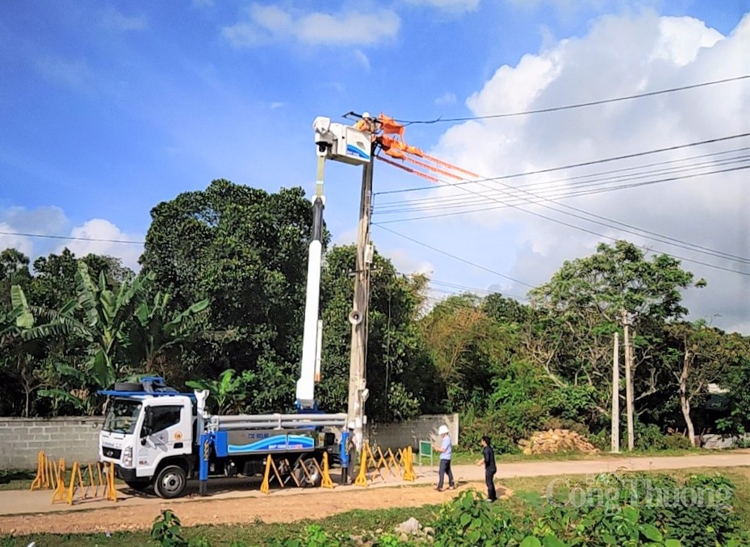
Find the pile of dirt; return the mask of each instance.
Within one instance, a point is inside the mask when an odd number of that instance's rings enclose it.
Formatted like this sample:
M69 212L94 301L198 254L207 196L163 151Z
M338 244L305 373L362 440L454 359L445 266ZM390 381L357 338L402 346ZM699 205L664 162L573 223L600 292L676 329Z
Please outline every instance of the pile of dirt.
M597 453L599 450L595 447L584 437L577 432L565 429L551 429L546 431L534 433L530 440L521 440L518 444L525 455L565 452L575 451L587 453Z

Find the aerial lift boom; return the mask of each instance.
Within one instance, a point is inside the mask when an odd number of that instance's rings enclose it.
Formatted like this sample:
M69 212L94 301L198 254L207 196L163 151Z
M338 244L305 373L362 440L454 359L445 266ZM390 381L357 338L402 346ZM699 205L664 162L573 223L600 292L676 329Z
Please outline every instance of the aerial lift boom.
M325 161L329 159L353 165L363 165L371 162L371 135L353 127L331 122L330 118L319 117L314 120L315 142L317 149L317 172L315 194L312 199L313 209L313 226L308 258L308 269L301 369L296 389L297 409L301 411L316 410L314 387L320 378L320 366L322 346L322 322L319 318L319 311L322 250L323 213L325 204L324 187L324 177Z

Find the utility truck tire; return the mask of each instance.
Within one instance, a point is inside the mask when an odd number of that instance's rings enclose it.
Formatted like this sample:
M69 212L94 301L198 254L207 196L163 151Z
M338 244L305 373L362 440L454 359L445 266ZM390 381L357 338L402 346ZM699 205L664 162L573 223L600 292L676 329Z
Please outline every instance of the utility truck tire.
M307 470L307 475L302 468L297 468L294 472L297 479L302 487L318 487L322 481L322 477L313 459L308 459L301 462Z
M128 382L116 382L114 385L114 390L117 391L140 392L144 390L142 383Z
M179 466L175 465L168 465L159 471L154 482L154 491L160 498L169 499L180 497L184 493L187 482L186 472Z

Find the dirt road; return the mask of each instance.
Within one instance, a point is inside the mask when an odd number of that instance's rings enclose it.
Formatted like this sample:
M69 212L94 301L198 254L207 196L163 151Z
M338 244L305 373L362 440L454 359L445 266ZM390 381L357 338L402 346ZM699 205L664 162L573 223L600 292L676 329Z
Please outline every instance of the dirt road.
M269 496L258 492L257 481L210 481L210 497L202 498L192 494L187 497L167 502L153 497L135 496L128 490L120 490L117 503L97 501L81 501L72 506L51 503L51 491L0 491L0 534L25 534L42 531L57 533L96 532L149 528L161 508L174 508L185 525L246 523L261 519L265 522L287 522L305 519L316 519L355 509L373 509L415 506L445 501L451 496L450 492L439 493L428 486L436 481L435 469L417 467L417 481L406 484L392 477L383 482L376 479L368 488L337 486L334 490L289 488L273 491ZM737 452L729 454L698 456L640 458L606 458L597 460L502 463L499 467L497 478L501 480L516 477L578 475L622 471L651 471L693 468L713 468L750 466L750 452ZM473 483L483 489L483 470L480 466L454 466L454 474L462 489Z

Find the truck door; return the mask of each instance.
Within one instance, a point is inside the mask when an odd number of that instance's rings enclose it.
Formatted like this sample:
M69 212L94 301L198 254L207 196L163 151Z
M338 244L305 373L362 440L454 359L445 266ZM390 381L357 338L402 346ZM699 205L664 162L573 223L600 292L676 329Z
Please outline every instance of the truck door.
M137 461L138 476L145 476L150 477L154 475L159 464L164 458L179 455L191 453L192 445L192 417L189 409L180 404L162 404L147 407L141 432L141 439Z

